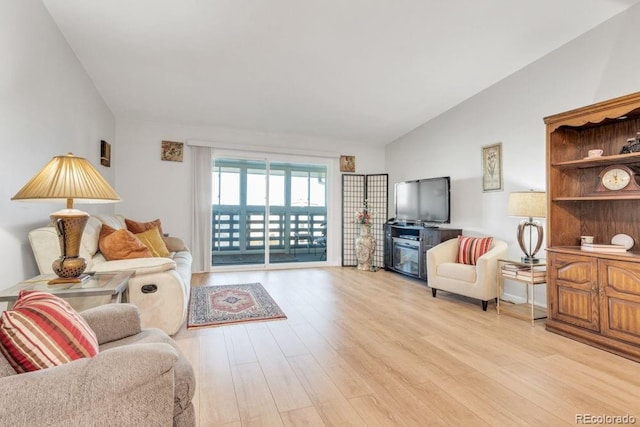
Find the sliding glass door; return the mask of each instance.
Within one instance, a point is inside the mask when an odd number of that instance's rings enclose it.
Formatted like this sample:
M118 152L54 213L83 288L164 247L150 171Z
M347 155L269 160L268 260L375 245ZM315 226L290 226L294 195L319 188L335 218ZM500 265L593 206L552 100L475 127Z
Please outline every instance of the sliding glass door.
M262 160L250 160L227 158L215 158L211 177L213 184L212 266L221 266L299 262L314 262L326 260L327 194L327 165L320 165Z

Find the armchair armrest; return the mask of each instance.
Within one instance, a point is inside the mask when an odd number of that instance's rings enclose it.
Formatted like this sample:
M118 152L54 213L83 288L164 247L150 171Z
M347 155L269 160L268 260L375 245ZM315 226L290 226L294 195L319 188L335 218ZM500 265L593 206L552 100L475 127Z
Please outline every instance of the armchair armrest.
M495 241L492 248L484 254L478 258L476 263L478 274L481 274L486 271L491 271L495 272L497 265L497 260L501 258L506 258L508 250L508 246L505 242L499 241Z
M497 260L501 258L507 258L508 246L506 242L494 240L494 245L490 250L478 258L476 265L477 281L479 288L483 292L478 296L484 301L497 297L496 281L497 273Z
M431 265L436 265L447 262L456 262L458 250L458 238L453 238L439 244L435 246L427 251L427 256L429 260L434 264Z
M146 343L119 347L102 352L92 358L84 358L59 366L38 371L10 376L0 379L0 425L94 425L98 424L123 425L171 425L173 414L174 373L173 368L179 354L167 343Z
M108 304L82 311L80 314L95 333L99 344L110 342L134 335L141 331L141 321L139 309L134 304Z

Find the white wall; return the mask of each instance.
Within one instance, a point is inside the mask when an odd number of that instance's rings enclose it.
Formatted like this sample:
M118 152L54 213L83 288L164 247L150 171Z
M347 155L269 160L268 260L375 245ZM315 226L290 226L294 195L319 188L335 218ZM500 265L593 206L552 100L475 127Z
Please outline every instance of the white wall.
M545 129L543 117L640 90L638 44L640 40L640 6L635 6L623 14L617 16L523 69L390 144L386 147L386 167L391 183L404 180L449 175L452 180L452 226L462 228L468 235L492 235L509 243L511 258L519 258L521 254L515 236L519 219L506 216L509 192L529 189L546 190L545 151ZM502 142L504 191L482 193L481 148L497 142ZM524 297L522 286L509 285L505 291L516 297ZM535 300L546 301L544 287L540 287Z
M11 197L39 170L54 156L70 152L88 158L109 182L114 182L115 169L99 166L100 139L110 141L115 152L115 121L113 116L49 15L40 0L0 0L0 143L2 150L0 161L0 268L2 272L1 290L38 273L27 238L28 230L46 224L50 213L63 208L64 204L45 204L10 201ZM114 208L106 204L99 210L106 213ZM88 204L81 208L93 212Z
M307 150L315 152L322 151L356 156L356 174L384 173L384 147L374 148L364 145L346 142L299 136L270 134L208 126L190 126L118 120L116 135L118 143L118 152L115 158L118 168L116 179L116 188L123 200L117 211L130 218L142 221L160 218L165 232L181 237L190 245L191 215L191 166L190 149L186 142L190 140L207 141L235 146L265 146L285 152ZM162 140L185 142L184 162L160 161L161 145ZM329 263L340 264L340 234L328 235L329 249ZM341 187L340 174L336 169L333 199L340 201ZM333 230L340 230L340 207L333 211Z

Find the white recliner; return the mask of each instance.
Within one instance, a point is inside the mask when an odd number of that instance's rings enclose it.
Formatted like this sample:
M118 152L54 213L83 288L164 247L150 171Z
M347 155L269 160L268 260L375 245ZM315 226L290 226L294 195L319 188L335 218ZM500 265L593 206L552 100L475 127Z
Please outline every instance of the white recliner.
M476 265L469 265L456 262L458 251L458 239L451 239L432 248L427 251L427 284L431 289L434 298L438 289L464 296L481 300L483 310L487 310L488 301L499 297L496 284L497 260L507 256L508 246L506 242L493 239L489 250L477 259Z
M142 258L107 261L99 251L98 244L101 227L105 224L115 229L126 228L125 218L120 214L112 215L91 215L82 236L80 254L87 262L86 271L102 272L125 271L135 271L134 276L129 280L128 293L128 301L140 308L142 327L147 328L159 328L169 335L175 334L185 322L187 314L190 288L192 257L189 250L181 239L173 237L164 238L171 253L169 257ZM41 274L53 274L52 262L60 256L60 247L57 233L53 225L32 230L29 234L29 240L39 269ZM103 302L77 298L69 301L76 310L83 310L107 302L108 298Z

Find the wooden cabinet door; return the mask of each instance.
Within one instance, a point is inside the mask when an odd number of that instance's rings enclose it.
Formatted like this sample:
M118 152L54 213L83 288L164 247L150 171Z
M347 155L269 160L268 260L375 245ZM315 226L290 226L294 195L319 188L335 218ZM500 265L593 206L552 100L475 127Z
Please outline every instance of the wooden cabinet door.
M548 259L548 281L547 286L549 318L599 332L600 328L599 302L597 283L597 260L591 257L577 255L550 253Z
M598 268L599 272L601 320L602 334L638 345L640 345L640 264L609 260L599 260Z

